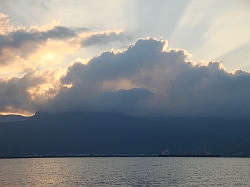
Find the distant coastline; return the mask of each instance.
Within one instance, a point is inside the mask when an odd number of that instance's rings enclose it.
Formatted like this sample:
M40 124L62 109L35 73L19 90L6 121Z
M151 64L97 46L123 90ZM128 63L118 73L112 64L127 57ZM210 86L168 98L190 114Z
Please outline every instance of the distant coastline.
M177 154L163 155L160 154L159 157L221 157L221 155L213 154Z
M233 155L229 156L225 156L213 154L206 155L200 154L178 154L164 155L152 154L154 155L135 154L94 154L79 154L73 155L75 154L58 155L54 155L50 154L52 155L26 155L8 156L4 156L0 157L0 159L9 159L28 158L72 158L77 157L79 158L84 157L88 158L103 157L157 157L161 158L166 157L187 157L193 158L191 157L210 158L217 158L221 157L226 158L250 158L249 156L235 156Z

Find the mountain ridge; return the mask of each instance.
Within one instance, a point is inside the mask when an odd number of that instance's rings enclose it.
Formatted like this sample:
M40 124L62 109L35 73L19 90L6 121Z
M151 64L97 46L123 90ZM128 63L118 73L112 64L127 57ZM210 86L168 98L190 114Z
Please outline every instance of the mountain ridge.
M134 154L147 155L157 155L163 148L167 147L171 152L176 154L195 153L200 153L206 150L212 153L224 156L250 156L250 139L248 135L250 131L250 120L238 120L211 118L167 118L163 120L129 116L117 113L112 113L73 111L67 112L37 112L34 116L26 118L22 121L16 121L0 123L0 157L30 155L65 155L94 154L103 154L108 155L119 154L136 155Z

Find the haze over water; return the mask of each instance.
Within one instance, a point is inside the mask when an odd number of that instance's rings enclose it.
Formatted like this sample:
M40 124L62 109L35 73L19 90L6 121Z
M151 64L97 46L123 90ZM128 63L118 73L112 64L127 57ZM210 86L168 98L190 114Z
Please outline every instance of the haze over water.
M137 157L135 158L67 158L15 159L4 159L0 160L0 186L183 186L187 187L200 186L250 186L250 162L249 158L179 158Z

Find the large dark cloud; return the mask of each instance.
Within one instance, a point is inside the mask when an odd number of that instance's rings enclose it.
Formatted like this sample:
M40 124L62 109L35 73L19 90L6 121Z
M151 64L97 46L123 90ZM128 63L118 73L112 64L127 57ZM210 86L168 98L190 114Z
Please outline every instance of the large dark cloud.
M79 109L84 110L122 112L129 114L140 115L177 116L202 116L233 117L240 117L249 118L250 104L250 74L242 71L238 71L234 73L230 73L224 70L219 62L211 62L207 65L196 65L188 61L184 50L176 50L166 49L166 41L151 39L141 39L131 46L125 51L120 53L106 52L95 58L91 59L87 65L76 63L69 67L67 74L62 80L62 84L69 85L71 83L72 87L62 89L60 93L50 103L48 107L52 110L60 110Z

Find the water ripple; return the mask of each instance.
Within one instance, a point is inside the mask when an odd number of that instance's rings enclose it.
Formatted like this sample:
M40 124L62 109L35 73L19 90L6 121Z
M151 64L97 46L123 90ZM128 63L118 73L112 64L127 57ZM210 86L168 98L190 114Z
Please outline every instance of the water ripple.
M25 187L33 186L37 187L44 186L97 186L131 187L142 186L148 187L157 186L182 186L189 187L202 186L206 187L213 186L250 186L250 159L246 158L159 158L145 158L140 158L54 158L32 159L4 159L0 160L0 187L20 186Z

